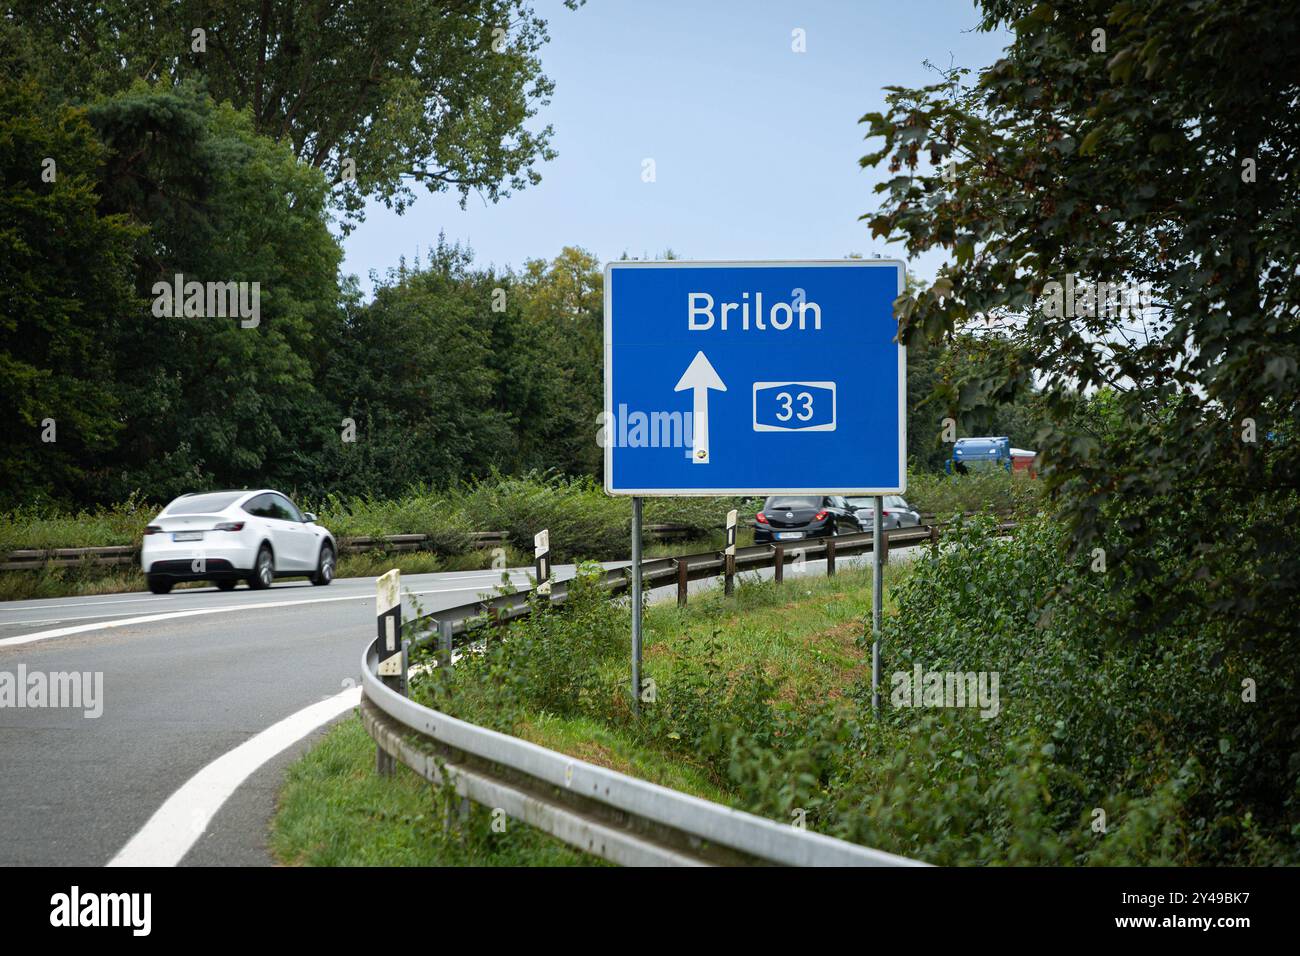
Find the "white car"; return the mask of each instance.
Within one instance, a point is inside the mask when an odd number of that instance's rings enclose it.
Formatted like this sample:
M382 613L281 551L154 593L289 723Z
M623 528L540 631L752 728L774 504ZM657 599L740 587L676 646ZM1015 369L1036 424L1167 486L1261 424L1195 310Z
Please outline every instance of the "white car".
M337 546L329 531L315 523L315 514L301 513L287 497L277 491L266 490L220 491L184 495L168 504L146 528L141 550L141 563L151 592L166 595L177 581L211 580L222 590L231 590L243 579L254 589L268 588L276 577L305 576L315 585L328 585L334 577Z

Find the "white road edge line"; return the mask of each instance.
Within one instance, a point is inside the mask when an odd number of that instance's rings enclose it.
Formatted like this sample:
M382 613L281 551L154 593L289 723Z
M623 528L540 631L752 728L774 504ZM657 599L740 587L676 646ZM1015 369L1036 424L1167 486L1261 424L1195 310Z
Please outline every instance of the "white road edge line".
M166 867L178 865L206 830L212 819L236 789L268 761L321 726L360 704L361 687L353 687L284 718L204 767L169 797L127 844L107 863L109 867L149 866Z
M272 608L346 600L363 601L368 599L360 595L351 595L344 597L289 601L255 603L244 605L232 605L176 611L133 617L121 620L105 621L46 630L0 639L0 647L16 646L96 630L132 626L182 618L244 610Z
M60 603L30 605L20 601L0 602L0 609L12 606L17 607L19 611L54 610L62 608L133 603L157 603L168 598L159 596L136 597L128 596L142 592L125 592L120 595L111 595L115 600L97 601L75 601L71 599L59 599ZM496 580L500 580L501 570L487 570L489 571L431 572L426 573L452 580L460 580L471 576L486 577ZM373 588L375 578L335 578L335 586L356 586L356 582L364 582ZM194 596L212 595L216 588L201 588L176 592L173 596ZM282 585L276 586L279 591L310 590L310 584L304 581L293 583L287 588ZM511 568L511 574L521 576L531 573L530 568ZM568 566L556 565L555 569Z
M373 602L373 596L358 594L346 596L285 601L263 602L183 610L133 617L121 620L98 622L52 629L0 639L0 648L20 645L97 630L139 625L196 616L209 615L229 612L288 607L342 601L354 601ZM489 592L482 587L469 586L465 587L439 588L403 591L403 594L416 595L473 591Z

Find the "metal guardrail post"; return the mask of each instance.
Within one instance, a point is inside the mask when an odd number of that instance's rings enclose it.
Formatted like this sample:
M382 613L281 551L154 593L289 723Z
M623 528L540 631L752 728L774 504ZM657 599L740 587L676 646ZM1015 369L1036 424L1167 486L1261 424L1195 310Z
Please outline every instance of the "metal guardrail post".
M779 585L783 583L784 547L783 545L778 544L774 546L774 582Z
M453 624L449 619L440 620L438 625L439 637L439 667L451 668L453 661Z

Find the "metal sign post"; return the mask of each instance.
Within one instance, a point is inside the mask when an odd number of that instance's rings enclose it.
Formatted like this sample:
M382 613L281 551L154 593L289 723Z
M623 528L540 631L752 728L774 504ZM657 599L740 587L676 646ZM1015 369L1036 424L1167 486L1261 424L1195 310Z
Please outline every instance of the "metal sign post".
M639 708L641 688L642 626L642 531L643 502L641 497L636 496L632 498L632 579L631 583L632 605L632 640L631 663L632 687L632 706L634 715L639 715Z
M882 608L882 583L883 579L881 557L883 537L882 524L883 496L874 496L874 503L872 565L873 592L872 599L872 702L873 711L879 711L880 633Z

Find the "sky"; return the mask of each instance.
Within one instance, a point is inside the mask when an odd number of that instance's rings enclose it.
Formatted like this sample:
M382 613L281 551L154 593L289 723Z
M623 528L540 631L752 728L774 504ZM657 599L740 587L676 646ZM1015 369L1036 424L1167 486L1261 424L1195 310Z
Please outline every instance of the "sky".
M553 125L557 158L537 166L543 181L494 204L471 194L463 211L456 195L420 193L415 203L401 216L373 202L364 221L344 241L344 271L358 276L369 293L370 277L431 248L439 233L474 250L476 264L519 267L530 258L553 258L566 245L581 246L605 263L622 255L657 259L667 248L683 259L837 259L852 253L907 259L905 249L873 239L862 215L878 206L872 187L886 172L860 169L857 161L880 141L865 142L861 115L884 108L885 85L919 86L939 79L924 63L982 68L996 60L1008 36L977 32L973 0L814 0L800 3L765 0L593 0L572 12L558 0L536 0L535 11L548 21L551 40L540 53L544 71L557 85L549 105L541 107L531 126ZM936 251L908 264L919 276L931 278L945 257ZM792 30L804 30L806 52L794 52ZM654 182L643 181L646 159L654 162Z

